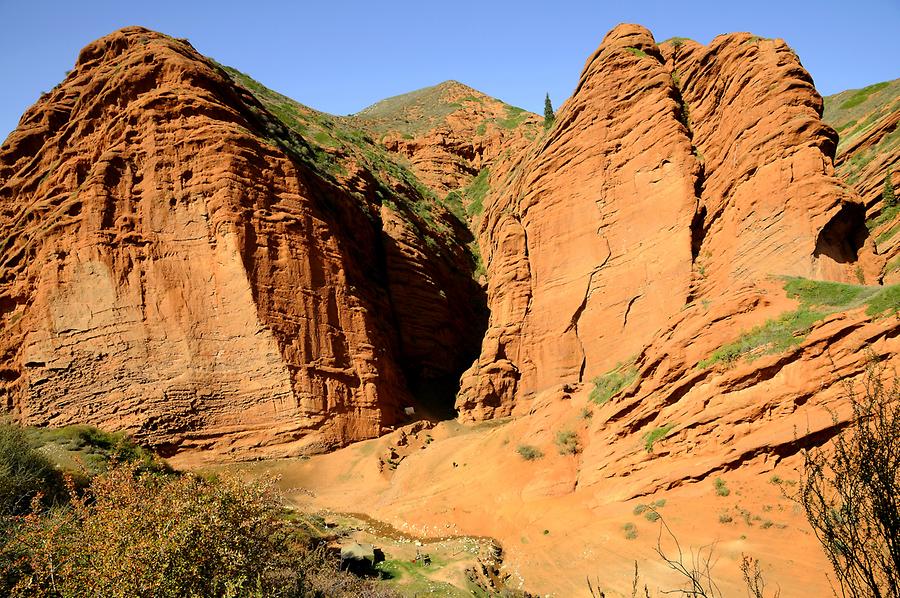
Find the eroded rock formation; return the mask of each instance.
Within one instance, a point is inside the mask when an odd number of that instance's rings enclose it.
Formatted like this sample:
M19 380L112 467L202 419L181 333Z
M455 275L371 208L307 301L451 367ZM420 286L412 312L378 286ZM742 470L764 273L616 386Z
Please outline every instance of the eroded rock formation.
M837 380L861 376L867 346L886 360L896 356L897 321L853 303L807 323L786 350L728 367L700 363L745 331L799 307L784 293L782 276L877 284L886 258L866 228L867 204L834 174L835 131L822 122L822 101L796 56L784 42L740 34L720 36L706 46L680 39L658 45L645 28L625 24L611 31L585 65L578 86L546 132L537 117L452 82L386 101L345 120L313 111L199 55L188 43L138 28L121 30L86 47L67 79L30 109L0 151L0 348L5 409L35 425L86 422L129 432L166 452L206 449L212 455L269 455L321 450L380 434L406 418L404 407L447 417L460 372L466 368L455 404L464 422L528 413L590 387L594 379L614 369L624 378L595 418L578 487L590 488L613 476L634 476L620 491L625 498L787 448L786 429L807 416L803 404L834 404ZM678 460L702 442L730 443L731 451L662 475L621 441L662 428L676 440L668 452ZM477 174L490 187L480 211L457 217L438 199L468 186ZM712 404L742 423L728 439L713 434ZM468 226L474 227L487 269L487 318ZM826 421L809 433L817 442L835 431Z
M836 144L835 132L821 121L822 101L796 56L784 42L737 34L717 37L708 47L682 40L657 46L647 29L624 24L611 31L586 65L574 94L559 111L555 128L504 175L494 176L479 234L490 280L488 295L491 318L480 358L465 374L458 404L465 419L483 419L527 408L527 398L553 385L584 382L633 357L687 305L733 294L774 274L847 281L877 281L881 265L864 225L865 209L856 194L835 177L832 160Z
M4 236L0 281L2 378L5 406L27 423L56 425L82 421L129 432L164 451L202 448L225 452L278 444L281 452L320 449L379 434L402 417L402 408L413 403L409 380L458 373L479 340L478 288L471 277L473 262L453 230L465 228L451 214L398 179L378 173L341 147L328 156L272 115L254 96L185 42L139 28L127 28L86 46L67 79L30 109L0 150L0 223Z

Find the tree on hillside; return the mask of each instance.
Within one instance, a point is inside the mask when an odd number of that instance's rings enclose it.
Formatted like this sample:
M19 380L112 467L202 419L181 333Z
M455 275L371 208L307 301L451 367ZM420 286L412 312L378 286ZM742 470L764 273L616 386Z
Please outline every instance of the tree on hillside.
M544 119L544 125L545 129L549 129L553 124L555 120L555 116L548 92L545 98Z
M882 194L882 199L884 207L892 207L897 204L897 200L895 194L892 181L892 169L889 167L886 174Z
M846 598L900 598L900 382L896 377L887 385L882 380L884 367L873 364L870 368L863 393L855 393L848 387L847 394L852 407L852 417L846 429L836 437L832 449L819 448L804 452L805 460L798 499L833 568L842 596Z

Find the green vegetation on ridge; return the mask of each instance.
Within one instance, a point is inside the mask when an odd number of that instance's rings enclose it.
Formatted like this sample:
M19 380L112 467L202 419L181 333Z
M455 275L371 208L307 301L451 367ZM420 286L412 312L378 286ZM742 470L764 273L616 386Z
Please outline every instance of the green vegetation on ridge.
M489 184L489 180L490 174L489 169L485 166L472 181L469 186L464 189L464 193L468 200L467 213L470 217L480 215L484 208L483 201L490 189Z
M524 109L509 105L456 81L446 81L440 84L384 99L364 109L346 120L378 136L391 132L399 133L405 138L411 138L429 131L446 122L447 117L457 111L469 107L496 113L502 108L504 116L487 118L476 127L476 135L485 135L489 122L508 130L517 128L534 115Z
M900 79L877 83L858 90L847 90L824 98L823 120L832 126L839 132L840 138L838 149L838 155L855 139L882 118L900 109ZM849 170L859 170L862 165L860 161L868 162L872 156L856 156L857 164ZM892 147L896 147L897 139L888 143ZM846 174L852 177L852 172Z
M454 218L465 226L466 220L454 201L445 202L435 196L431 190L420 182L402 158L391 153L371 138L369 134L355 126L352 120L332 116L312 109L269 89L245 74L230 67L222 67L235 83L247 89L288 131L280 130L277 124L266 126L273 136L270 142L285 149L289 154L307 164L321 174L338 180L357 164L364 166L372 175L380 186L375 192L378 201L388 206L418 230L428 245L440 251L442 246L453 242ZM476 269L480 258L470 245L468 249Z
M736 340L717 349L707 358L699 362L697 368L704 369L716 363L732 364L742 357L751 361L760 355L780 353L803 342L812 325L833 312L866 306L866 313L873 317L895 314L900 310L900 285L882 287L856 285L791 277L786 277L784 287L788 297L799 300L800 305L797 309L783 314L741 334Z
M637 371L632 362L621 363L607 373L597 377L592 380L594 387L589 395L590 400L598 404L602 405L628 387L633 383L637 376Z

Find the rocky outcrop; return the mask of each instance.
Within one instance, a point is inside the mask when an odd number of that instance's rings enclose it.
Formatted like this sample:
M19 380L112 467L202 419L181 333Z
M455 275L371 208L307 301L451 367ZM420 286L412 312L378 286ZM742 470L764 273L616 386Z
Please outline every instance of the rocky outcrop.
M488 302L492 314L480 357L465 374L457 405L464 419L483 419L527 408L527 398L554 385L583 382L631 360L687 306L727 296L774 274L847 281L876 280L881 267L864 225L864 209L857 196L834 176L832 160L836 144L835 132L821 122L822 102L795 54L783 42L739 34L719 36L708 47L682 40L657 46L646 28L624 24L611 31L587 63L575 92L558 113L555 127L504 175L493 176L479 235L489 275Z
M166 452L204 447L218 454L278 445L269 454L317 450L376 435L403 417L403 407L414 404L408 381L459 372L479 337L478 287L470 277L474 263L453 232L464 225L404 182L374 170L342 147L328 155L282 122L225 71L183 42L139 28L127 28L86 46L67 79L30 109L0 150L0 225L5 240L0 255L0 348L4 405L25 423L55 425L82 422L126 431Z
M384 100L363 110L351 118L351 122L373 133L387 149L407 159L419 179L442 198L451 191L467 186L482 169L491 166L503 153L514 154L523 150L542 130L541 121L537 115L509 105L456 81L448 81L438 85Z
M587 490L615 480L615 493L621 500L651 494L742 468L770 469L804 449L823 444L845 427L851 415L848 393L862 393L873 363L883 363L885 383L897 366L900 349L900 326L896 313L875 314L859 308L829 312L808 327L795 330L789 346L776 350L764 345L739 358L714 359L715 352L764 321L775 322L799 307L785 298L778 281L765 281L729 295L689 306L656 335L629 366L631 378L620 393L599 408L591 423L592 439L583 456L588 465L579 471L579 486Z
M771 274L783 274L856 282L857 276L849 264L859 265L867 281L876 280L879 268L864 223L864 209L857 196L836 178L832 163L837 140L833 130L821 121L822 101L796 55L782 40L770 40L744 33L719 36L705 47L690 41L661 46L683 99L685 119L697 154L703 163L700 205L693 238L698 297Z

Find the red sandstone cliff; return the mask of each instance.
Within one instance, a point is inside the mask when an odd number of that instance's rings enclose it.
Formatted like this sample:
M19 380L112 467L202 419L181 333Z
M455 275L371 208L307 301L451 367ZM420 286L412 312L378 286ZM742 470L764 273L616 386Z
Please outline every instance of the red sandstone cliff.
M220 453L279 443L279 452L320 449L379 434L402 417L402 408L414 402L408 383L458 373L478 341L478 287L470 277L474 264L453 230L465 230L458 220L406 182L398 166L385 175L346 147L321 149L291 129L218 66L196 52L188 43L139 28L123 29L87 46L65 80L30 109L0 150L0 228L5 239L0 256L0 366L5 407L27 423L57 425L81 421L126 431L166 451L208 447Z
M457 404L464 419L481 419L530 410L529 398L556 385L578 385L610 370L618 363L641 363L648 351L665 351L658 335L669 329L677 336L693 326L682 312L693 305L725 302L718 319L729 321L707 352L739 335L738 320L750 327L766 319L762 309L746 320L737 316L755 308L740 298L772 277L788 275L839 281L877 281L881 265L864 225L865 210L857 195L835 176L832 160L836 144L835 132L821 121L822 101L796 56L784 42L739 34L719 36L707 47L686 40L657 46L646 28L624 24L611 31L585 67L575 92L558 113L555 127L504 173L495 170L479 236L489 275L488 302L492 314L480 357L465 375ZM651 370L659 374L685 368L661 357Z

